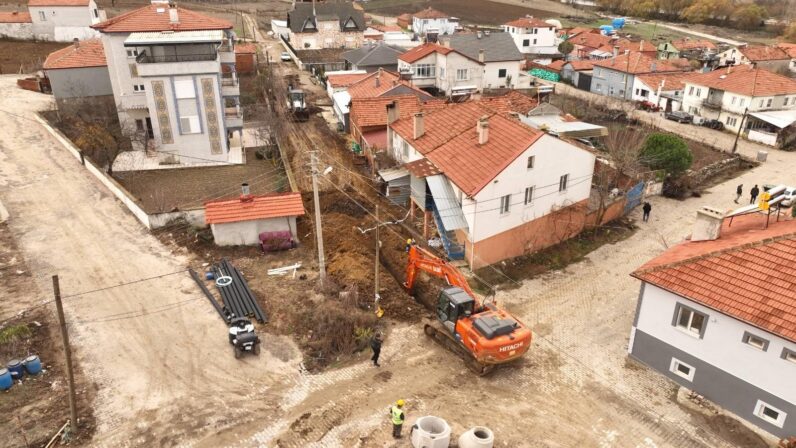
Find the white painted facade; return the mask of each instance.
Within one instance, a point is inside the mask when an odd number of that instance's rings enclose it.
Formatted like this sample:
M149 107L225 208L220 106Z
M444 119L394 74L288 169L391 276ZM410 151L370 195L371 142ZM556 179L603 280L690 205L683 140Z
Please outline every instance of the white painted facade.
M214 238L215 244L221 246L250 245L259 245L259 234L263 232L290 231L293 238L297 243L296 217L280 217L274 218L243 221L238 222L215 224L210 225Z
M29 22L25 23L0 23L0 38L9 38L25 40L34 39L34 35L32 23Z
M632 93L632 101L647 101L660 107L665 108L668 98L661 97L661 94L665 94L679 97L682 102L683 90L673 89L664 85L663 87L656 85L657 86L648 85L637 76L633 78Z
M445 34L449 35L454 33L459 23L457 19L453 19L448 17L444 18L423 18L413 17L412 26L412 31L418 34L423 35L429 32L437 33L441 35Z
M484 65L457 52L451 52L446 55L434 52L411 64L398 59L398 72L412 71L411 83L418 88L435 87L449 96L457 91L466 93L475 92L481 92L484 86Z
M450 182L461 206L469 231L468 240L475 243L523 225L559 209L587 199L590 194L592 177L596 158L594 154L552 136L544 135L512 162L473 198L466 197L454 182ZM388 141L392 141L392 152L394 157L404 163L410 162L424 157L400 136L389 129ZM501 213L501 198L511 194L509 212ZM525 204L525 189L533 186L532 202ZM563 191L558 191L562 175L567 175L567 188ZM534 157L533 168L528 169L528 159Z
M29 6L34 35L37 39L64 42L69 42L76 38L82 40L99 36L98 32L89 27L105 20L105 12L98 9L94 0L90 0L87 6Z
M796 388L793 381L786 380L796 378L796 364L780 357L784 347L796 353L796 344L763 330L650 284L645 284L638 316L636 329L656 338L769 393L791 403L796 403ZM677 302L709 316L702 339L696 334L672 325ZM743 342L745 331L769 341L768 348L764 351ZM632 336L631 345L628 350L632 351ZM695 374L699 375L698 368Z
M486 62L483 69L484 71L483 88L505 88L517 87L521 81L520 77L522 61L501 61L499 62Z
M557 47L560 42L553 24L548 27L537 27L527 28L502 25L503 30L509 33L512 37L519 51L525 54L546 54L557 53Z

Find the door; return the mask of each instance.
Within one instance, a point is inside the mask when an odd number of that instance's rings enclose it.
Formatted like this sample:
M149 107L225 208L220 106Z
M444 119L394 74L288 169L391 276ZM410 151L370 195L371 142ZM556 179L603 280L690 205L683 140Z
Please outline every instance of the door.
M577 88L586 91L590 91L592 80L592 76L584 73L579 73L578 78L577 84Z
M154 139L154 131L152 125L151 118L146 116L145 120L147 135L148 139Z

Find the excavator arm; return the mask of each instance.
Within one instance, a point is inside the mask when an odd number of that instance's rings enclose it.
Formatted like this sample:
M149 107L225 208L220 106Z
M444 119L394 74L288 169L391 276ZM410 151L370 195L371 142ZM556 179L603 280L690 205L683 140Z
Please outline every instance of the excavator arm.
M412 244L409 250L409 259L407 264L406 279L404 286L410 291L413 289L418 271L424 271L436 277L444 278L449 285L459 287L472 297L480 306L480 301L477 296L470 288L466 278L458 269L429 251Z

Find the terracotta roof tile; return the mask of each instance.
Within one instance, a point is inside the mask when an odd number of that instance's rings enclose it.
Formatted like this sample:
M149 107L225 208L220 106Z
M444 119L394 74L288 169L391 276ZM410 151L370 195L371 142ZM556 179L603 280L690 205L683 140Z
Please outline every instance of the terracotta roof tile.
M562 69L564 65L566 65L567 61L561 60L557 60L552 62L546 66L546 69L558 72Z
M781 60L790 59L787 53L781 48L776 46L748 46L746 47L739 48L739 51L748 59L753 62L766 61Z
M607 59L594 62L594 66L603 67L624 73L639 74L658 72L678 72L683 70L662 60L651 58L641 53L632 53L619 55L614 58Z
M433 43L425 43L410 50L399 56L398 59L408 63L412 63L425 57L433 53L438 52L441 54L446 55L455 50Z
M695 74L686 81L690 83L749 96L761 96L784 95L796 93L796 81L787 77L762 69L756 68L751 65L742 65L700 74Z
M414 176L418 178L423 178L439 174L442 172L434 164L427 159L423 158L405 164L402 166Z
M512 112L516 112L523 115L527 115L532 110L536 108L539 104L536 98L531 97L515 90L511 90L503 95L492 97L484 97L477 102L484 107L498 113L505 114Z
M168 5L160 4L151 4L141 8L133 10L91 26L104 33L123 33L153 31L180 31L233 29L233 24L228 21L212 17L177 6L179 23L171 23L169 18Z
M427 19L450 18L450 15L444 13L430 7L416 13L412 14L414 18Z
M107 66L103 45L100 39L89 39L91 40L80 41L77 47L73 44L49 54L43 65L44 70L96 67Z
M0 12L0 23L32 23L31 17L29 12L19 12L16 11L12 12Z
M387 105L395 101L398 107L399 118L408 118L417 112L434 110L445 105L445 100L431 100L426 103L422 102L416 95L403 95L401 96L394 96L370 98L356 98L352 99L350 110L350 120L359 128L374 126L387 126Z
M685 86L685 81L694 76L694 73L676 72L671 73L655 73L638 75L638 79L642 81L647 86L657 91L658 87L663 83L662 91L673 90L682 90Z
M638 269L632 275L642 280L692 300L792 341L796 341L796 220L772 223L765 229L765 217L757 215L735 217L731 227L727 219L723 225L721 238L712 241L686 242L671 248Z
M511 21L503 25L522 28L549 28L554 26L540 19L532 17L524 17Z
M577 60L573 61L569 61L568 64L570 64L575 71L585 71L592 70L594 65L595 61L589 60Z
M678 40L673 40L670 44L680 51L699 50L703 50L707 49L714 50L717 48L715 44L709 40L701 39L682 39Z
M334 87L347 87L371 75L367 73L362 73L358 74L343 74L327 75L327 82Z
M431 98L429 94L412 85L405 81L400 80L399 75L389 71L380 69L351 84L348 88L348 92L351 98L372 98L387 94L391 91L399 87L410 90L421 96Z
M207 224L219 224L280 217L300 216L305 214L303 204L300 193L290 193L252 196L250 201L244 201L239 198L205 202L205 220Z
M28 6L89 6L89 0L28 0Z
M585 47L592 50L597 49L605 45L611 45L612 40L609 36L593 33L580 33L567 39L576 46Z
M256 54L256 44L252 43L239 43L235 45L235 54Z
M796 59L796 43L780 43L776 45L787 53L790 58Z

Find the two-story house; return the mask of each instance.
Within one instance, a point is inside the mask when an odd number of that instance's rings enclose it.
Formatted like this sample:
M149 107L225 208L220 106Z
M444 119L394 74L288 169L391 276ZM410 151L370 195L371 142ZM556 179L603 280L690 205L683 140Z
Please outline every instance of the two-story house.
M776 46L751 45L739 47L731 47L718 54L719 63L721 66L740 65L754 64L757 68L762 68L773 71L777 71L787 69L790 64L791 58L783 48Z
M447 46L431 43L425 43L406 52L398 57L398 70L402 77L409 78L411 83L416 87L433 92L441 92L450 97L466 95L482 91L484 83L484 64L485 52L479 50L479 55L477 59L472 58Z
M751 119L758 116L763 120L774 111L786 111L785 115L793 115L796 120L796 81L781 75L749 65L729 67L702 74L694 74L685 81L685 89L683 97L683 110L706 118L717 119L724 123L725 128L736 131L743 125L743 130L748 130L759 122ZM749 131L748 137L772 145L776 143L776 136L767 138L760 132Z
M98 36L98 33L90 27L105 19L105 12L99 9L94 0L29 0L28 7L31 19L33 35L37 39L64 42L87 39Z
M597 33L584 31L581 31L576 34L569 35L566 40L572 43L574 48L573 52L569 56L570 59L600 59L604 57L610 57L613 53L606 54L600 49L612 44L615 41L609 36Z
M511 88L520 86L522 67L526 57L513 45L513 39L510 34L503 32L479 32L473 33L458 33L454 35L440 38L444 45L451 48L473 60L479 60L480 52L483 51L483 88ZM527 88L530 78L522 74Z
M117 16L93 26L100 31L115 101L122 126L132 127L149 137L148 150L155 150L159 163L198 164L213 162L243 163L242 134L243 118L239 98L239 86L235 66L235 37L230 22L201 14L169 3L153 0L152 4Z
M459 19L437 10L429 7L412 15L411 29L415 33L422 36L430 35L437 36L454 34L459 24Z
M631 274L642 282L628 345L629 355L677 383L770 433L782 438L796 434L796 266L796 221L771 222L766 229L766 217L758 214L735 216L731 226L720 212L708 209L698 211L697 223L691 240L670 248Z
M364 40L364 32L366 28L363 12L354 8L351 2L315 3L300 3L296 2L292 11L288 12L287 22L290 43L296 50L309 49L332 48L359 48Z
M669 73L661 73L641 74L634 77L632 88L632 100L644 102L660 108L666 112L673 111L677 111L681 109L683 94L685 87L684 81L689 78L694 74L685 72L673 72Z
M560 41L555 26L544 21L531 16L527 16L501 25L502 29L511 36L517 49L524 54L533 55L540 59L549 58L559 53L557 47Z
M633 95L633 88L635 77L644 74L681 72L681 69L664 61L651 58L640 53L626 53L602 60L595 61L593 65L593 73L590 92L602 95L626 99L631 99Z
M704 39L696 39L684 38L660 44L657 49L659 59L676 59L681 57L696 58L707 52L717 52L717 46L711 41Z
M474 269L538 250L564 240L582 230L596 157L591 152L526 125L510 113L500 112L479 100L466 103L452 104L427 113L422 112L391 122L388 129L388 146L395 159L403 163L410 175L411 207L423 210L426 216L432 215L450 258L465 258Z

